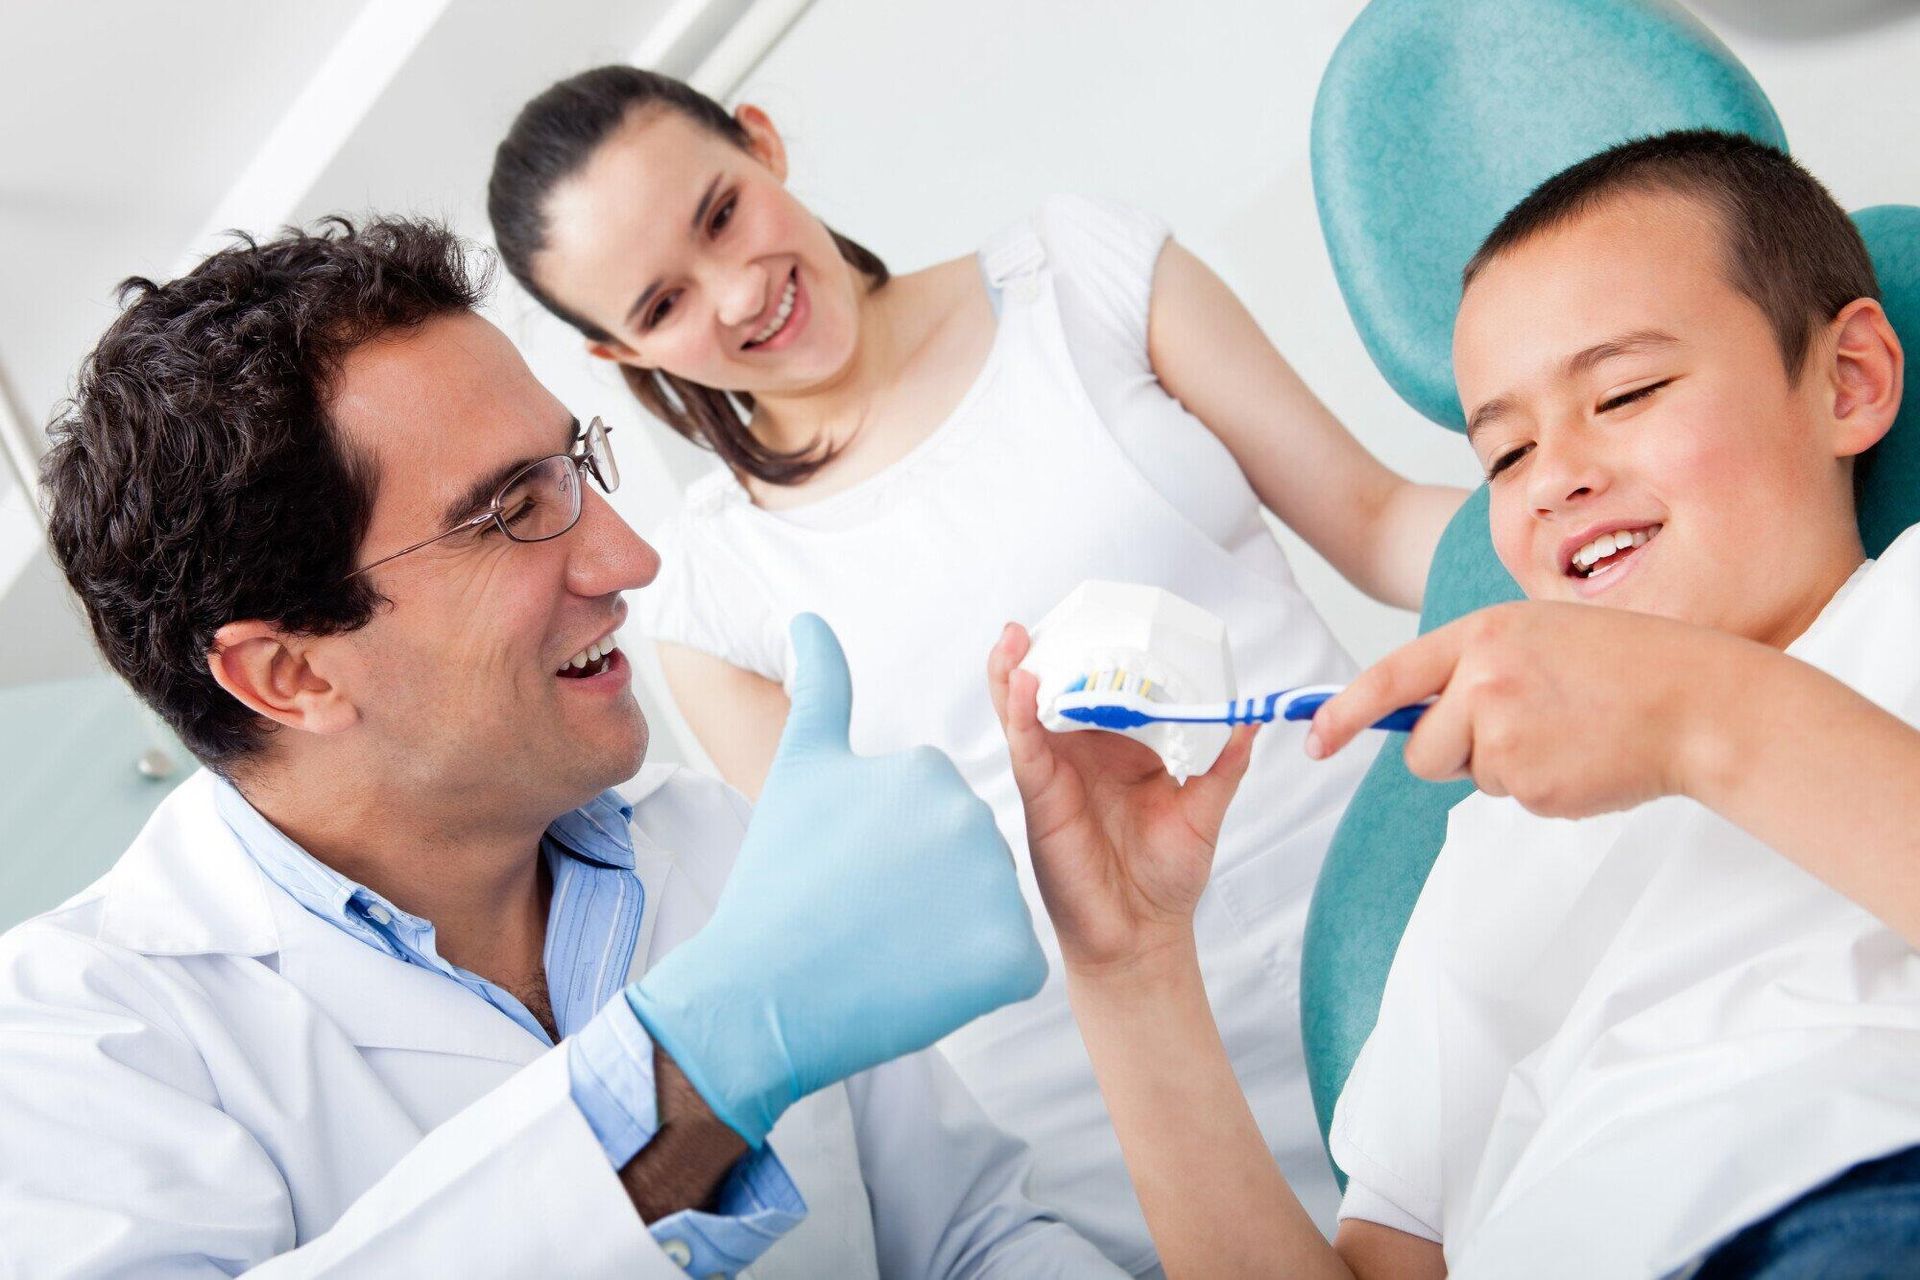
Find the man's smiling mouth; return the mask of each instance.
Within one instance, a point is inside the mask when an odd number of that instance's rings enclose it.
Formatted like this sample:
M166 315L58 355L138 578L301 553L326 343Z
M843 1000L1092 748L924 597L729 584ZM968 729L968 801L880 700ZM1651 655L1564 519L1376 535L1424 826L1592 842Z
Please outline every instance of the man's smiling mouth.
M556 674L563 678L585 678L602 674L612 665L617 649L617 638L610 634L602 640L594 643L573 656Z

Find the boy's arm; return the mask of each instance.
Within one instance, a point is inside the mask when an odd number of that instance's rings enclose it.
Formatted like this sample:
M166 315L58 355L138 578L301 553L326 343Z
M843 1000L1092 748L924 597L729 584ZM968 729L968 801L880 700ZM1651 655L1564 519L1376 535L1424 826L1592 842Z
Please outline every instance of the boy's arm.
M1405 762L1416 775L1433 780L1468 777L1490 795L1511 795L1537 814L1570 818L1626 808L1663 795L1685 795L1714 810L1878 916L1913 945L1920 946L1920 733L1832 677L1775 649L1719 631L1616 609L1524 602L1487 609L1427 634L1382 660L1321 709L1308 740L1308 755L1327 755L1392 707L1439 695L1406 743Z
M1161 383L1227 446L1263 503L1363 591L1388 604L1415 610L1420 605L1429 563L1438 538L1466 495L1464 489L1411 483L1382 465L1323 405L1266 337L1236 296L1202 261L1171 240L1163 249L1154 272L1149 322L1148 356Z
M1726 653L1724 666L1699 673L1715 681L1711 694L1696 692L1691 702L1695 727L1692 749L1680 775L1684 793L1728 819L1879 917L1916 948L1920 948L1920 732L1825 673L1772 649L1743 643Z

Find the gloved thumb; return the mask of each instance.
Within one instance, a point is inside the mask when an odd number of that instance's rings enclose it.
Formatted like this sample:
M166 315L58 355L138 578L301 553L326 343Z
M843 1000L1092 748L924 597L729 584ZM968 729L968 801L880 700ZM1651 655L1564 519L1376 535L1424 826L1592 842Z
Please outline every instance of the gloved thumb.
M790 710L778 751L781 756L800 751L849 751L849 728L852 697L850 675L840 643L828 624L816 614L806 613L795 616L789 628L795 659Z

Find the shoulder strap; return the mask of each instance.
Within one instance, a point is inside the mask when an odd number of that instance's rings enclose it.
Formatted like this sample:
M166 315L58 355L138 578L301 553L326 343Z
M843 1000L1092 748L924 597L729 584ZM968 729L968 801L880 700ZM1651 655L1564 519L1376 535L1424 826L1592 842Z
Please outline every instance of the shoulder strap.
M990 288L1003 291L1014 282L1037 275L1046 265L1045 249L1030 219L1024 219L992 236L980 251L982 269Z

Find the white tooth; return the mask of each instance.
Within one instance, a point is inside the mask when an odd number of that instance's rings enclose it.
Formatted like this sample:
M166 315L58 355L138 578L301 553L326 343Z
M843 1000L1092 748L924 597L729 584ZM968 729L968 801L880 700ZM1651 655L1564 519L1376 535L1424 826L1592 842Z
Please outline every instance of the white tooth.
M1646 530L1642 529L1634 532L1632 536L1632 545L1637 548L1645 544L1649 536Z
M586 654L581 652L568 661L570 666L576 669L583 668L587 662Z
M602 657L603 650L601 644L597 642L585 650L589 663L596 662Z
M766 327L750 341L757 344L767 341L781 330L791 313L796 297L797 283L790 277L784 290L782 298L774 316Z

